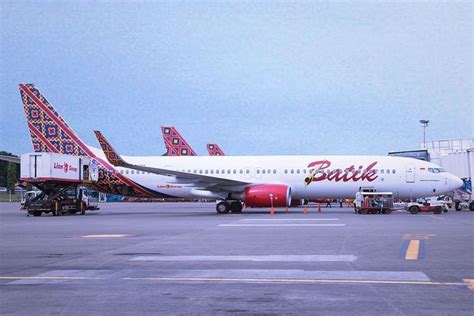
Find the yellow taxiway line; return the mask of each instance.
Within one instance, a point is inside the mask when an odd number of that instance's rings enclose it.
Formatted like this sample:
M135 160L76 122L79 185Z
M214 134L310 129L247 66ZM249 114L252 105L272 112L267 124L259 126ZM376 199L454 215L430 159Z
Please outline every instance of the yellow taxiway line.
M420 242L419 240L410 240L406 253L405 259L408 260L417 260L418 258Z

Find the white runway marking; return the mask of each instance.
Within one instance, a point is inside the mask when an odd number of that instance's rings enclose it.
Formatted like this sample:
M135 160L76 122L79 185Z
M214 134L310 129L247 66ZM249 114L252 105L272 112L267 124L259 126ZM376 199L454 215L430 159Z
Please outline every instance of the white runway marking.
M269 219L265 219L261 218L263 219L243 219L240 221L336 221L340 219L336 218L320 218L316 219L312 218L308 219L302 218L285 218Z
M141 256L130 259L132 261L248 261L271 262L354 262L358 257L351 255L265 255L243 256L229 256L221 255L219 256Z
M297 224L286 223L282 224L223 224L217 225L220 227L341 227L347 225L345 224Z
M211 281L220 282L224 281L239 282L277 282L300 283L323 283L360 284L366 283L381 284L434 285L444 285L469 286L469 284L460 282L443 282L431 281L429 277L422 272L416 271L407 272L391 271L317 271L290 269L284 270L248 269L194 270L170 270L163 270L55 270L33 276L0 276L0 280L12 280L9 285L72 284L83 284L87 282L110 282L110 280L133 280L178 281Z

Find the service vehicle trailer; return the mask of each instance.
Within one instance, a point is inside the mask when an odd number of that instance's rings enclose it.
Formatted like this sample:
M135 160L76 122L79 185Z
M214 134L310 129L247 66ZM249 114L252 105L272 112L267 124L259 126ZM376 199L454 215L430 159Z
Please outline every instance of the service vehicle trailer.
M80 212L84 214L86 209L98 209L97 203L93 201L93 191L85 187L84 184L92 183L91 174L89 170L90 159L81 157L52 153L29 153L21 156L21 164L20 168L21 180L29 183L33 186L40 190L40 193L30 199L26 200L23 207L29 215L40 216L44 213L51 213L56 216L62 215L66 213L73 213Z

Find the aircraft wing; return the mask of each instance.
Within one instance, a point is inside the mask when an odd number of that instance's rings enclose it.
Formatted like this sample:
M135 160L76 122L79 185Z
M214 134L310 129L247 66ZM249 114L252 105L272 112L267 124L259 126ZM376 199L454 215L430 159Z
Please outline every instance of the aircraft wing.
M14 156L12 156L0 155L0 160L14 163L20 164L20 157Z
M107 159L112 165L157 174L159 175L170 176L178 178L182 181L185 180L196 183L198 182L203 184L206 189L230 186L244 186L252 183L237 180L225 179L217 177L199 174L188 173L169 169L137 165L126 162L113 148L105 138L99 131L94 131L95 134Z

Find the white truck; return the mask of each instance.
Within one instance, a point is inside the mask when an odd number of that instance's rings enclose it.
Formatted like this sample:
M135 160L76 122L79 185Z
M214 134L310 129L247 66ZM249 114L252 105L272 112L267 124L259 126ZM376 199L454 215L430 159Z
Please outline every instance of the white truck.
M40 216L44 213L51 213L56 216L64 215L66 213L74 213L79 212L83 215L87 209L98 210L98 192L86 187L85 184L92 185L94 181L97 181L97 174L89 172L89 158L51 153L29 153L21 156L20 174L21 176L20 180L31 184L41 192L30 196L31 197L24 202L23 209L27 211L29 215Z

